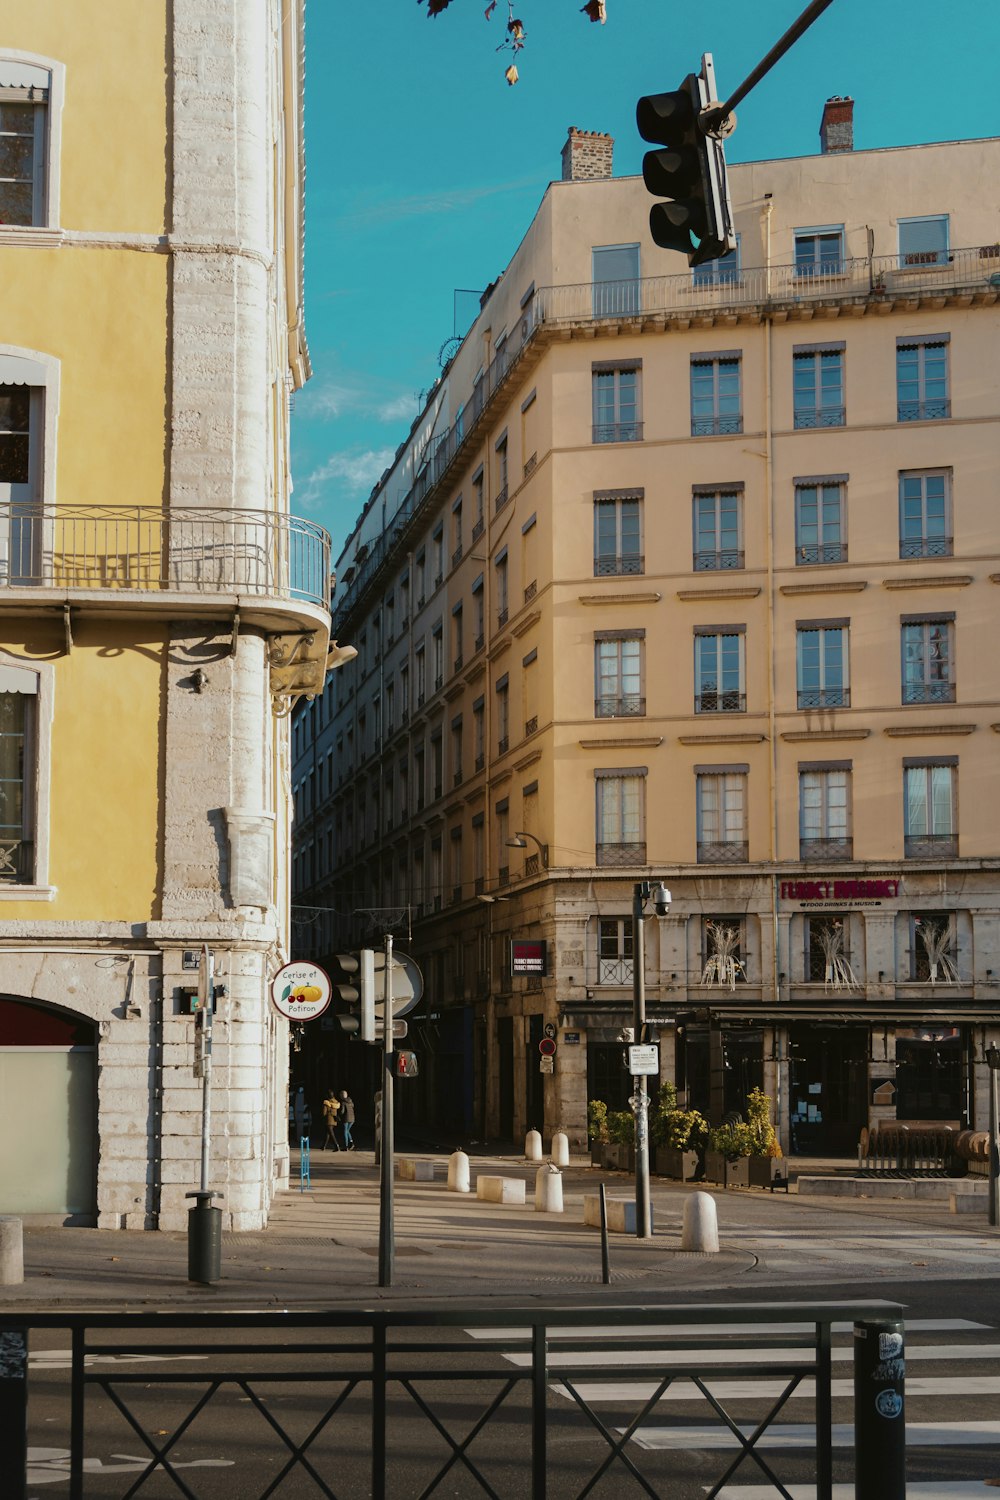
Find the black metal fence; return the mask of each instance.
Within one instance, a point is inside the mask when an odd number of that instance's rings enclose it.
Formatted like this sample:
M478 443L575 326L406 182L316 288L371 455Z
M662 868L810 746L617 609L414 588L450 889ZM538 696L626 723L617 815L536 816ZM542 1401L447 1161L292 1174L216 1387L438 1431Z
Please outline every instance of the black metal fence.
M606 1479L620 1494L663 1495L666 1476L683 1460L684 1443L647 1441L653 1423L678 1436L679 1417L668 1409L680 1381L701 1396L729 1446L697 1455L696 1490L712 1499L743 1469L788 1500L792 1493L775 1468L788 1457L769 1448L767 1432L792 1395L811 1397L816 1449L797 1453L819 1500L831 1500L833 1483L831 1354L834 1325L899 1320L897 1303L863 1301L846 1303L591 1307L450 1307L445 1310L137 1314L0 1314L0 1428L5 1434L5 1496L24 1500L45 1482L30 1454L65 1453L59 1475L68 1479L70 1500L119 1500L170 1493L201 1500L316 1494L335 1500L372 1495L378 1500L473 1493L536 1500L582 1500ZM51 1347L53 1329L69 1333L60 1376ZM718 1451L720 1472L714 1479L705 1464ZM92 1456L102 1442L117 1465ZM770 1390L761 1417L759 1381ZM609 1395L612 1373L624 1383ZM29 1447L40 1432L46 1447Z

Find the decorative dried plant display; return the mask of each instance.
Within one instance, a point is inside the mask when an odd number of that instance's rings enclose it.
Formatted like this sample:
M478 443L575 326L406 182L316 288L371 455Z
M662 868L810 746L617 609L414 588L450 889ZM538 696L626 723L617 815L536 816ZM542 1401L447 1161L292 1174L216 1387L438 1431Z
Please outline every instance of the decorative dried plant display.
M916 921L916 933L926 954L929 982L952 984L957 983L959 978L957 966L953 957L954 946L949 922L945 919L936 921L923 918Z
M813 935L818 942L822 951L824 964L824 985L837 990L857 988L859 983L844 949L844 928L842 922L830 922L819 925L818 930L814 929Z
M702 985L722 985L734 991L738 977L746 980L746 972L739 955L741 935L739 925L734 926L708 920L705 927L708 951L701 977Z

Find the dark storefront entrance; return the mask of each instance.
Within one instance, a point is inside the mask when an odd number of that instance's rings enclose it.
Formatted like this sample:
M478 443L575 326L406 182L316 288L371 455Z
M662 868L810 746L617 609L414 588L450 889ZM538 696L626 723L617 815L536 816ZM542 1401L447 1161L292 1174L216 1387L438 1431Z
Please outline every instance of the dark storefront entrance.
M790 1092L789 1103L791 1152L795 1155L855 1155L861 1130L868 1122L868 1067L869 1033L867 1026L827 1026L811 1023L789 1027Z
M932 1025L913 1027L898 1027L896 1034L896 1110L898 1119L966 1123L969 1117L968 1087L969 1076L967 1027Z

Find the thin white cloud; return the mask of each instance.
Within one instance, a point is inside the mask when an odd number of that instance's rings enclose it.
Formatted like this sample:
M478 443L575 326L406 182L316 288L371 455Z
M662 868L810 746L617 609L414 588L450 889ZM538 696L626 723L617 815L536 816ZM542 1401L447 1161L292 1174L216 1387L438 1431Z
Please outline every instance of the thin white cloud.
M428 193L401 197L384 190L371 190L372 197L359 195L353 207L333 221L339 229L355 229L399 219L451 213L466 208L486 198L539 186L539 175L534 173L510 181L470 186L466 188L440 188Z
M299 409L303 416L335 420L348 416L360 416L387 423L395 423L412 419L416 412L417 402L415 395L402 393L394 396L380 398L359 387L331 382L308 386L300 398Z
M367 494L394 457L394 449L382 449L352 450L331 454L327 460L298 483L295 488L295 500L305 508L314 508L322 501L333 497L337 492L347 495Z

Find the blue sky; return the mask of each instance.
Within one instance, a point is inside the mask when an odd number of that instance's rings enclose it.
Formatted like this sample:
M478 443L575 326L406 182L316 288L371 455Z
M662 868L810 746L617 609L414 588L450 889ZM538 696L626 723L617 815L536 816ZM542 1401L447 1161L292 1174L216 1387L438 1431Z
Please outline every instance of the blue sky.
M306 325L315 375L296 400L293 428L294 510L329 527L336 557L369 493L418 410L419 397L437 377L439 351L456 329L455 289L481 290L505 268L551 179L560 175L560 153L569 125L615 136L615 175L639 172L644 147L635 130L635 99L673 86L710 50L720 91L731 92L805 7L806 0L712 0L607 0L607 25L593 25L578 11L582 0L517 0L527 39L514 88L504 82L506 1L485 21L485 0L457 0L433 21L415 0L306 0ZM836 93L854 96L856 149L1000 133L995 61L1000 52L1000 6L979 6L974 20L933 0L834 0L832 5L738 109L739 127L726 146L731 162L815 153L823 100ZM468 294L458 296L458 332L465 332L477 305Z

